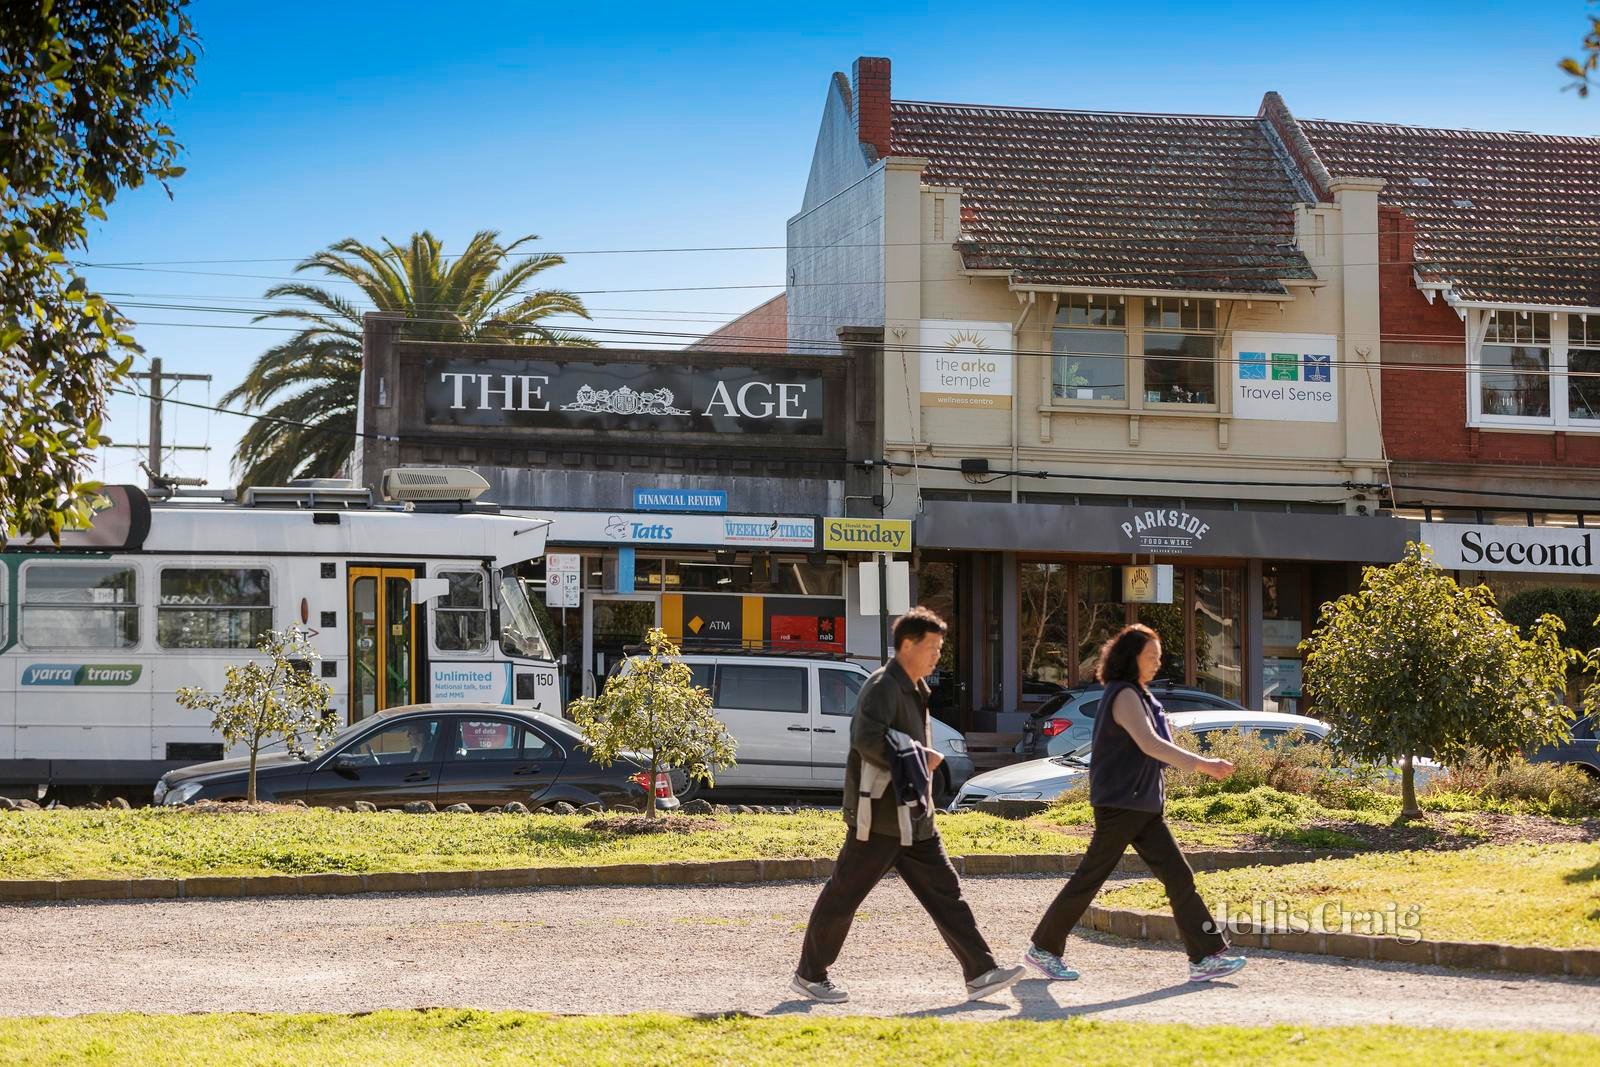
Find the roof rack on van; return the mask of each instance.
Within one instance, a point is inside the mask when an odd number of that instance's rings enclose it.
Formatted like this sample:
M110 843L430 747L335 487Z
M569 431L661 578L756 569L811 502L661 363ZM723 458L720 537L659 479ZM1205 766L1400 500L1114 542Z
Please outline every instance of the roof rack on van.
M839 651L833 644L814 644L803 642L787 642L777 645L767 643L749 642L686 641L680 645L680 652L685 655L731 655L773 657L801 657L811 659L823 658L844 661L850 658L847 653ZM623 650L628 656L648 652L648 646L640 644L624 646Z

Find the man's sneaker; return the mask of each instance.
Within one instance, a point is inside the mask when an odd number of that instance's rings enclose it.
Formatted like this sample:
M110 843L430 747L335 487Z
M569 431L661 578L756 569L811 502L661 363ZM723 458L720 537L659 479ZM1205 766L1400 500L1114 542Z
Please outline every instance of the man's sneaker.
M1020 965L1011 967L997 967L966 983L969 1001L981 1000L1000 992L1015 984L1024 975L1024 970Z
M1030 944L1021 961L1047 979L1054 981L1071 981L1080 978L1079 972L1067 966L1061 957Z
M1205 958L1197 963L1190 962L1188 981L1193 982L1201 982L1223 977L1236 973L1246 965L1246 958L1238 955L1229 955L1219 952Z
M847 1002L849 998L847 991L826 978L820 981L808 981L796 973L791 982L791 987L796 993L815 1001L831 1004L838 1004Z

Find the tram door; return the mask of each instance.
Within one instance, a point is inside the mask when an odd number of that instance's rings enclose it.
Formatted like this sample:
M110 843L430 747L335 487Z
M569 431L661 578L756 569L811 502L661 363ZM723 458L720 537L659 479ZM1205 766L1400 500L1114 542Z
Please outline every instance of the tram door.
M416 702L416 640L411 585L415 575L412 570L382 567L350 567L349 574L351 653L349 714L352 722L386 709Z

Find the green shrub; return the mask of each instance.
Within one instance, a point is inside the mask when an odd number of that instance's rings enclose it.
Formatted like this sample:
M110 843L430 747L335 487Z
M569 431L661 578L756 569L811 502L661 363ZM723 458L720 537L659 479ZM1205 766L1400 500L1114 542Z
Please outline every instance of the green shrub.
M1482 810L1506 813L1544 814L1566 818L1600 816L1600 782L1580 768L1545 762L1531 763L1520 756L1498 765L1480 757L1458 763L1432 782L1425 794L1424 807L1429 810ZM1476 808L1463 806L1476 802Z

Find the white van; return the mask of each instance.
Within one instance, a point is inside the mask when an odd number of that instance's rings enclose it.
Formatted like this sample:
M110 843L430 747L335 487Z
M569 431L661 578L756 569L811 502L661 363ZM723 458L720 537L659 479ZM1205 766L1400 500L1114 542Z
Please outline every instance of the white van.
M736 764L715 773L717 788L839 791L843 788L851 719L858 694L870 672L852 661L811 655L686 652L680 657L692 670L695 683L711 692L714 712L737 740ZM934 718L932 741L945 761L935 773L936 796L953 797L974 771L961 733ZM622 660L617 669L626 672L632 660ZM693 782L685 795L694 793Z

